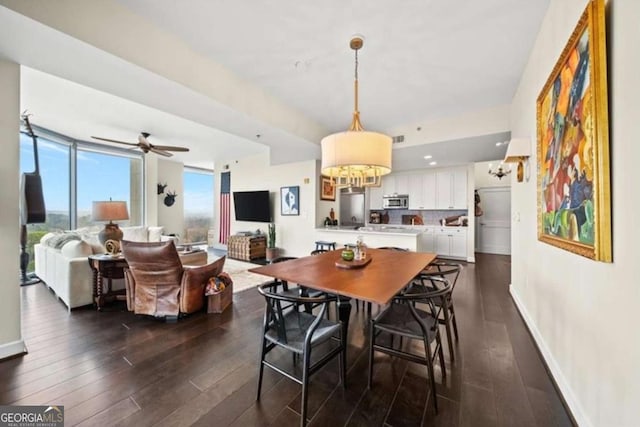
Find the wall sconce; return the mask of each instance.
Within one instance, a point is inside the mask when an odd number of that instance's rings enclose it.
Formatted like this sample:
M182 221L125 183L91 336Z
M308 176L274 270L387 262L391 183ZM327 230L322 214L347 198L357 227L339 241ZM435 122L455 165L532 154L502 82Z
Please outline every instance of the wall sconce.
M499 179L511 173L512 172L510 168L509 169L505 169L504 164L501 162L498 166L497 170L493 171L492 168L492 164L489 164L489 168L488 173L493 176L495 176Z
M518 163L517 170L517 181L522 182L526 171L526 181L528 182L530 177L529 158L531 154L530 147L530 138L515 138L510 141L504 160L505 163Z

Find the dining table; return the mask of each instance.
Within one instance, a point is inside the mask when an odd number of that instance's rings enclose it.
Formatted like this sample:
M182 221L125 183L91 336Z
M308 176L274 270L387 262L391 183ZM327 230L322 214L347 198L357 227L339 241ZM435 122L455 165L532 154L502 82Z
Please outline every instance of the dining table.
M285 262L276 263L249 269L250 272L286 281L290 284L294 283L312 289L339 296L338 303L339 320L343 323L344 333L346 338L351 310L351 298L382 305L387 304L423 270L433 262L437 255L433 253L402 251L370 248L366 250L367 263L342 261L340 249L315 255L292 259Z

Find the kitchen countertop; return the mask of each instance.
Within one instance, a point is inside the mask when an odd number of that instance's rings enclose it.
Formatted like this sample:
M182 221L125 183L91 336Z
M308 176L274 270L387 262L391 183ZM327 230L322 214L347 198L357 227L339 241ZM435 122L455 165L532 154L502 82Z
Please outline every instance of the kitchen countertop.
M373 234L392 235L415 236L420 234L425 230L421 229L414 229L392 225L390 226L363 227L356 229L353 227L344 228L331 226L329 227L322 227L315 229L318 231L323 232L336 232L348 234Z

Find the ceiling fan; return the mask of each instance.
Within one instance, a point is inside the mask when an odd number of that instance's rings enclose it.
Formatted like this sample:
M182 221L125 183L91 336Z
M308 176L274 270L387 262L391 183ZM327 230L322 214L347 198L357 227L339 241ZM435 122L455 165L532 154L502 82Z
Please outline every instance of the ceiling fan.
M92 138L99 140L116 143L123 144L139 148L145 153L151 152L167 157L171 157L173 154L168 151L187 152L190 150L188 148L175 146L168 146L154 145L149 142L147 138L151 135L146 132L142 132L138 137L138 143L133 143L121 141L105 138L94 136Z

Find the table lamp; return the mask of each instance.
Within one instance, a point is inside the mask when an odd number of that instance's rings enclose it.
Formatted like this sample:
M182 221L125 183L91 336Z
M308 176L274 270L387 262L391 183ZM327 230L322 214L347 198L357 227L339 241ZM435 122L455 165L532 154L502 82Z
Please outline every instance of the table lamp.
M100 243L104 245L107 240L115 240L119 241L123 238L123 233L113 221L124 220L129 219L126 202L124 201L96 201L92 202L92 221L109 221L109 223L105 224L105 228L98 235Z

